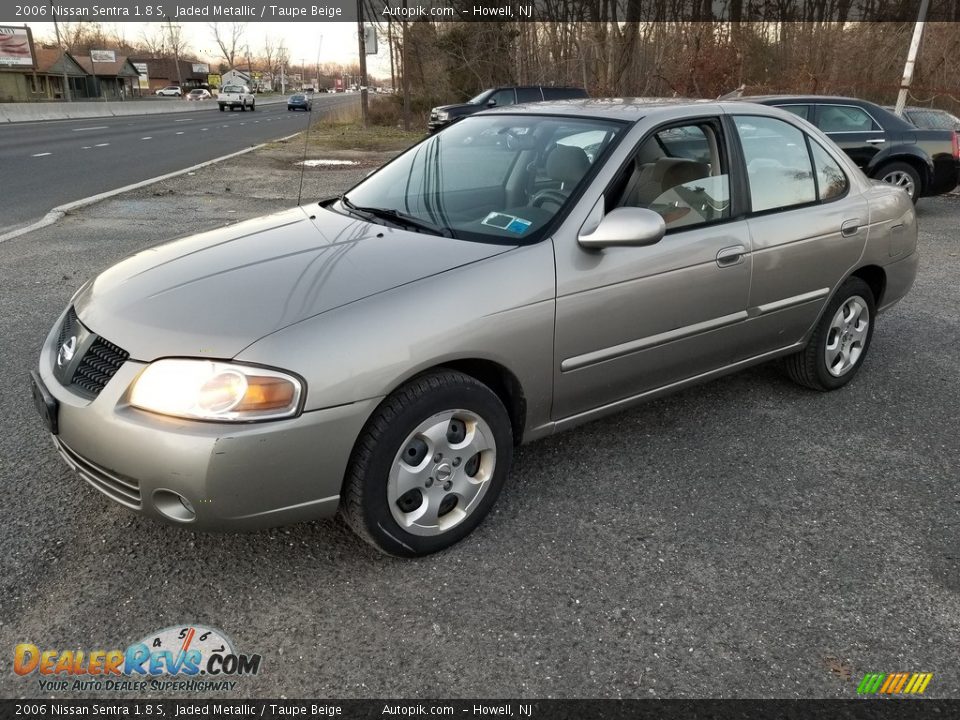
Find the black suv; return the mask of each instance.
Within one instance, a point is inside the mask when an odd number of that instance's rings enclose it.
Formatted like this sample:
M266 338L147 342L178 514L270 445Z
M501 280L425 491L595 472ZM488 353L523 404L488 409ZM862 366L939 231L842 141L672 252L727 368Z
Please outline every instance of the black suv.
M524 86L505 86L485 90L465 103L435 107L431 110L428 126L429 131L433 133L455 121L490 107L554 100L576 99L589 97L585 89L573 87Z
M869 177L903 187L915 202L919 197L943 194L956 188L960 179L960 146L955 131L920 129L877 104L859 99L828 96L778 96L739 97L738 100L781 107L813 123L851 157Z

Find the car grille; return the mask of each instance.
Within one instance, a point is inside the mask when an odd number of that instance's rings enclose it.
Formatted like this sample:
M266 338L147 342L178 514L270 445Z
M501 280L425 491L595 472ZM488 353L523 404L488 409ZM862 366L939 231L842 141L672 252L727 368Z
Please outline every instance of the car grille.
M58 436L54 436L54 441L57 449L67 464L89 484L112 500L132 509L141 509L141 495L138 481L108 470L82 457L66 445Z
M65 368L59 379L80 394L90 398L95 398L129 357L129 353L118 346L97 335L93 335L92 341L85 345L87 349L75 364L71 364L72 370ZM80 321L72 306L67 312L58 337L58 349L70 336L91 336Z
M126 351L98 336L84 356L75 371L72 380L72 386L94 397L98 395L130 355Z

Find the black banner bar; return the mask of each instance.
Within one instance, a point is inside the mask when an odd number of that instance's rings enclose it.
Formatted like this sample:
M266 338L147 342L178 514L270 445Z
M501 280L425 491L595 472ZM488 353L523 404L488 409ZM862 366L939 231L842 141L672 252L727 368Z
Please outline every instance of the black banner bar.
M922 0L871 0L867 2L825 2L821 0L793 0L789 2L772 2L768 0L675 0L664 2L629 0L568 0L419 0L362 0L365 20L372 22L395 20L442 22L484 21L489 22L817 22L914 22ZM172 20L178 22L242 21L251 22L356 22L358 3L353 0L129 0L0 0L0 24L59 20L107 22L143 22ZM930 0L927 22L960 22L960 0Z
M262 718L281 720L292 718L362 720L377 718L441 718L486 719L501 718L549 720L669 720L673 718L723 720L905 720L958 717L960 700L890 698L886 699L818 700L446 700L411 701L386 699L374 700L159 700L127 701L109 700L0 700L0 718L126 717L133 718Z

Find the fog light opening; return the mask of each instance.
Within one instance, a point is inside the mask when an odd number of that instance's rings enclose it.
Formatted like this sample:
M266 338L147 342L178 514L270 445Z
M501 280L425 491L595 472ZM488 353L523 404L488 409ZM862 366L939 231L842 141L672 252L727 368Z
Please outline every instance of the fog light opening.
M153 503L158 512L166 517L178 522L191 522L196 519L196 511L188 499L178 493L168 490L156 490L153 494Z

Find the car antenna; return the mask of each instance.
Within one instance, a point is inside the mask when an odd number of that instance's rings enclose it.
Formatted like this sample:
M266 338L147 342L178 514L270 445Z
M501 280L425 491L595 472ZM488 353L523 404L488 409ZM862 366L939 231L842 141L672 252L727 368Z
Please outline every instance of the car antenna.
M300 206L301 202L304 177L310 130L313 123L312 108L312 103L311 108L308 112L307 127L304 133L304 141L303 154L301 164L301 173L299 187L298 191L297 206ZM318 70L318 84L319 82L319 62L323 36L320 34L318 42L318 47L316 63L316 67ZM301 86L302 88L303 79L301 75ZM307 70L304 67L304 72Z

